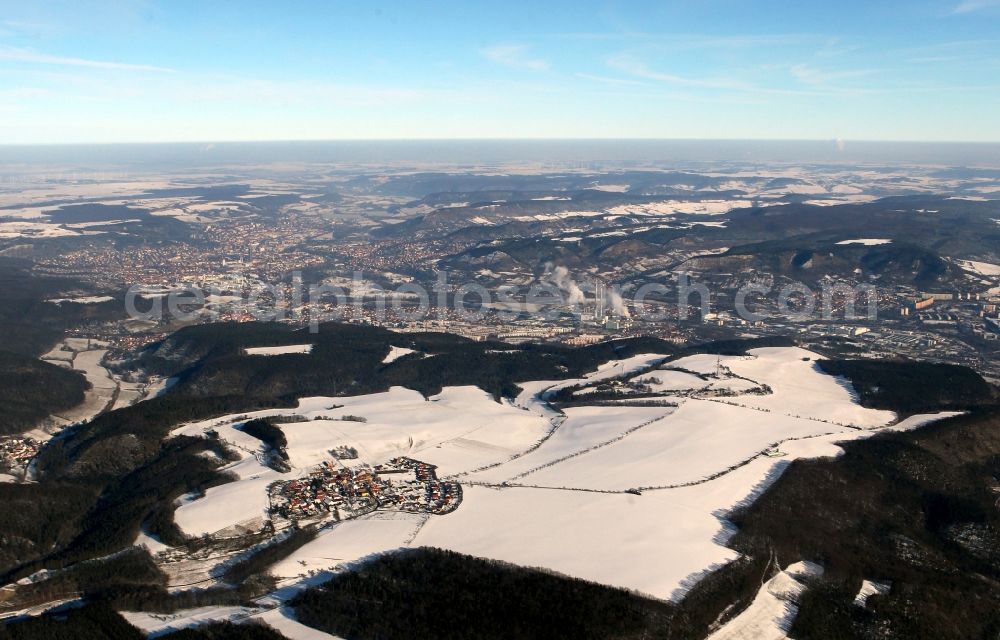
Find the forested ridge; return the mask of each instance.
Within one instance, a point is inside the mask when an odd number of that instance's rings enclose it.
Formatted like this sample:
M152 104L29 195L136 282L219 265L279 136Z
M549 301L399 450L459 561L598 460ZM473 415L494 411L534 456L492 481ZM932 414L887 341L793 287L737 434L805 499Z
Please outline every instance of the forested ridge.
M820 366L851 381L866 405L903 411L967 408L971 413L914 432L886 434L848 445L841 459L796 461L761 499L731 517L741 528L731 544L746 555L698 582L681 603L671 604L549 573L430 549L386 556L302 594L293 604L302 620L350 638L493 637L577 637L697 639L747 605L774 566L807 559L825 565L828 574L806 594L794 637L923 638L990 637L1000 626L992 607L1000 596L996 548L1000 540L993 487L1000 479L1000 425L994 390L970 370L894 362L828 361ZM328 339L280 325L192 326L149 350L142 361L182 377L174 393L102 415L52 441L37 458L38 484L0 484L0 569L4 583L46 568L57 572L34 589L82 593L92 605L66 615L0 627L0 637L130 637L130 628L107 607L161 611L207 604L240 604L270 588L266 569L312 538L306 529L230 565L224 579L237 586L176 595L165 592L163 578L142 551L123 554L142 529L173 545L193 544L172 523L175 499L229 481L219 470L231 455L217 438L165 437L179 423L263 408L292 407L299 394L379 391L398 383L431 394L447 384L476 384L500 397L515 392L517 380L576 377L609 360L646 352L677 356L695 352L738 354L755 347L788 344L784 339L724 342L683 349L652 339L612 341L582 348L473 342L444 334L396 334L368 327L331 325ZM869 609L859 610L849 603L863 578L892 581L890 595L873 597ZM262 357L244 356L245 347L313 343L313 353ZM278 451L284 445L269 421L245 424ZM192 638L227 638L240 631L223 625L190 632ZM388 364L382 362L392 346L413 348L435 357L410 356ZM914 380L932 380L937 392L916 394L909 388ZM374 616L357 602L374 598L386 604ZM228 363L238 370L232 377L215 375ZM273 639L273 632L255 627L244 631ZM898 628L910 635L885 635L885 628ZM83 630L79 636L65 635L66 625ZM970 613L956 618L960 601ZM834 635L842 627L854 635Z
M735 600L752 598L767 567L767 561L738 560L698 583L681 603L674 604L651 599L635 593L543 571L431 548L420 548L382 556L350 572L339 574L323 585L305 591L290 603L299 621L338 636L361 640L404 638L419 640L445 637L482 640L553 638L577 639L600 638L680 640L701 638L721 611Z
M802 559L822 564L826 574L807 591L792 632L793 637L808 640L879 638L909 640L995 638L1000 630L1000 516L995 489L1000 475L1000 407L986 407L909 432L887 433L843 445L846 453L838 459L796 460L772 487L747 509L731 516L739 531L729 546L750 555L774 554L781 567ZM863 609L852 602L865 579L891 584L890 593L871 597Z
M0 435L18 433L31 429L49 415L74 407L84 401L86 391L90 386L83 374L28 356L0 350L0 406L2 410L0 417Z
M924 362L852 359L830 359L817 361L817 366L829 375L842 376L851 382L863 406L892 410L904 415L940 410L948 408L962 409L980 406L1000 399L995 389L973 370L957 365Z

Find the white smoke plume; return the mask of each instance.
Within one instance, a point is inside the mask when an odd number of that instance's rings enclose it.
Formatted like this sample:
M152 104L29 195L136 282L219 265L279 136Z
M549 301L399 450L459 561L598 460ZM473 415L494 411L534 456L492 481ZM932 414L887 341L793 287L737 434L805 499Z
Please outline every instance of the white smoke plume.
M567 296L565 302L570 305L575 305L583 303L585 299L583 292L573 278L569 275L569 271L564 266L552 266L550 263L546 265L547 271L546 279L560 288Z
M616 315L626 318L630 317L630 314L619 291L614 287L609 287L605 288L608 305Z

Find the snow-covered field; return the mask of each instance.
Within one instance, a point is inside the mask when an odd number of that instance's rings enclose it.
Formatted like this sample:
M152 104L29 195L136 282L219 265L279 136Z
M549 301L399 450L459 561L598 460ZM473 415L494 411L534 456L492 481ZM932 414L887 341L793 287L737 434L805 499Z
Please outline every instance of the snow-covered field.
M711 401L688 400L667 417L637 430L615 443L572 458L529 475L520 482L545 486L622 491L636 487L664 487L700 481L749 459L771 446L786 439L816 436L831 432L830 426L822 423L760 412ZM618 408L623 412L640 412L643 408ZM627 427L627 423L620 426L620 433Z
M727 213L733 209L753 207L753 201L742 199L726 200L668 201L640 204L631 204L618 206L608 209L608 213L622 215L638 215L659 216L685 214L708 215L715 215Z
M430 518L413 541L413 546L433 546L527 566L547 568L563 574L630 589L665 599L681 595L681 588L690 577L736 558L736 553L712 542L711 537L722 528L720 521L706 510L696 494L674 495L659 491L643 495L522 488L499 489L472 485L466 489L462 507L444 518Z
M888 244L892 242L890 239L852 239L850 240L845 240L835 243L838 245L857 245L874 246Z
M56 304L68 303L85 304L95 304L114 300L114 297L110 296L82 296L84 297L52 299L48 300L48 302Z
M409 456L438 466L440 476L464 472L506 460L540 440L551 427L547 419L509 404L495 402L489 394L474 387L451 387L428 400L412 389L395 388L383 393L341 398L310 398L302 400L297 410L268 410L247 414L250 418L298 414L310 420L280 424L286 436L291 472L281 475L259 462L255 455L262 443L223 420L202 421L179 428L173 433L199 436L208 428L215 429L223 441L235 447L243 459L223 469L239 476L239 481L211 488L203 498L185 501L176 511L176 521L184 532L191 535L214 532L263 517L268 503L266 489L270 483L303 475L312 467L331 458L330 450L340 446L356 447L360 462L377 465L397 456ZM365 422L344 420L344 416L365 418Z
M416 353L416 351L412 349L401 347L392 346L388 355L381 361L385 364L391 363L404 356L412 353Z
M647 377L642 378L654 391L664 393L701 388L709 385L709 383L696 376L686 372L677 370L665 369L653 372Z
M418 531L427 517L416 514L376 512L360 518L339 523L333 527L320 533L318 537L272 567L271 573L277 578L293 578L307 576L309 572L329 570L386 550L404 547Z
M131 398L135 388L128 388L124 394L120 394L121 385L101 363L107 352L106 343L94 340L68 338L48 352L40 356L42 360L58 366L78 370L84 374L91 386L85 393L84 401L76 406L49 417L31 432L33 437L45 440L59 430L70 424L89 420L112 406L121 406Z
M820 357L806 350L797 348L763 348L752 350L752 357L732 356L697 355L671 362L670 365L706 374L713 373L717 364L729 369L736 375L770 385L773 393L766 395L744 395L722 400L777 414L800 417L834 424L869 428L883 426L895 419L893 412L862 408L856 401L855 393L846 380L826 375L819 371L816 362Z
M182 503L175 512L175 522L187 535L196 536L214 533L223 529L257 519L263 524L269 502L267 488L273 482L284 479L283 475L261 464L251 455L225 468L227 472L236 475L240 480L208 489L202 498L182 499Z
M303 344L301 345L293 345L266 347L254 347L245 349L246 355L260 355L265 356L291 354L307 354L312 352L313 344Z
M0 223L0 238L12 239L15 238L47 238L77 236L83 234L66 228L60 225L48 223L38 222L17 221Z
M965 260L957 260L958 264L964 269L980 276L993 277L1000 276L1000 265L990 263Z
M695 355L662 364L666 357L652 353L606 364L579 380L524 382L517 402L496 402L487 393L472 387L447 388L431 399L401 387L366 396L302 399L297 409L259 411L236 419L215 419L178 427L174 434L199 435L211 427L242 456L226 468L240 479L185 499L175 515L180 528L192 535L261 523L266 515L268 483L300 476L340 446L356 447L359 463L377 464L403 454L438 466L438 477L455 479L464 486L461 506L447 515L409 514L379 511L323 529L318 537L272 568L286 590L321 572L342 570L370 555L406 547L432 546L533 567L629 589L661 599L680 599L702 576L737 557L725 544L732 531L723 514L754 499L796 458L838 455L840 442L866 437L881 429L908 429L952 414L913 417L896 424L894 413L861 408L846 382L824 374L815 365L818 355L798 348L764 348L743 356ZM575 406L559 411L544 402L545 394L561 387L592 384L638 373L638 380L658 376L663 399L677 406ZM276 421L286 434L291 471L282 475L257 461L261 443L234 427L247 418L293 414L307 418L301 422ZM781 611L768 598L796 581L792 570L769 582L751 609L719 632L718 638L757 637L745 629L780 630ZM266 613L291 630L296 624L281 613ZM737 395L712 395L720 387ZM203 620L206 614L199 609L191 621ZM218 608L220 617L233 615L228 609Z
M534 485L537 475L530 472L534 470L616 439L625 432L669 415L675 409L668 407L610 407L584 406L564 409L566 418L552 436L537 449L503 465L472 474L469 479L476 481L495 482L509 481L517 478Z

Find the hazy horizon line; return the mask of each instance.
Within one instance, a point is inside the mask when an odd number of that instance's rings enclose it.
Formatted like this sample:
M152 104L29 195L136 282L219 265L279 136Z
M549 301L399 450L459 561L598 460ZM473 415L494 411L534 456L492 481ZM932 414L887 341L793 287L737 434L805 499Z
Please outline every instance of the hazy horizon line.
M576 165L594 169L602 167L699 166L716 163L817 164L886 166L908 165L1000 169L1000 142L934 141L902 140L668 138L458 138L341 139L192 141L0 144L0 167L69 165L166 167L268 164L277 162L311 164L387 165L507 166L520 163L557 166Z
M434 137L378 138L286 138L157 140L62 142L0 142L0 148L17 147L69 147L94 146L162 145L269 144L360 142L368 143L487 142L717 142L742 143L832 143L869 144L952 144L987 146L1000 144L1000 140L926 139L822 138L740 138L672 137L460 137L448 138Z

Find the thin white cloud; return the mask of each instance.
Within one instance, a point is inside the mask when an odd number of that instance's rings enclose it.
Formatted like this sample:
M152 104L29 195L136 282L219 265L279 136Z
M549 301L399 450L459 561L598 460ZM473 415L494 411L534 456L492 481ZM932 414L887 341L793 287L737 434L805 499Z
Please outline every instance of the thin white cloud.
M166 90L166 99L192 103L243 103L305 107L325 106L334 107L375 107L390 104L406 104L424 101L437 94L427 90L402 87L354 85L323 82L300 82L240 77L208 76L177 77L175 81L148 80L146 89L153 94Z
M713 89L746 91L754 88L744 82L728 79L711 79L691 78L678 75L651 70L646 64L630 55L617 55L608 60L607 65L611 68L633 76L683 86Z
M729 77L716 77L696 78L652 70L642 61L631 55L621 54L611 58L607 62L608 67L631 76L670 84L695 90L701 89L710 91L763 96L835 96L854 95L871 92L870 90L827 86L829 82L837 79L862 76L878 72L874 70L845 71L841 72L820 72L804 65L792 66L792 72L805 87L764 86ZM776 68L786 69L789 67L781 66Z
M952 14L963 14L972 13L993 8L1000 8L1000 0L965 0L953 8Z
M538 72L547 71L550 67L548 61L530 56L528 46L519 44L500 44L481 49L480 53L485 57L493 62L510 68Z
M9 33L17 32L36 35L41 34L52 34L55 30L53 26L47 23L37 22L29 22L14 20L4 20L0 22L0 28Z
M818 42L829 41L829 37L818 34L802 33L721 36L692 33L662 33L623 31L621 32L573 32L539 33L536 37L568 40L621 41L666 49L686 50L691 49L731 49L806 45Z
M0 91L0 96L11 99L32 99L44 97L49 97L55 95L53 91L44 88L28 87L18 87Z
M574 74L578 78L611 85L624 85L639 86L645 84L637 80L609 77L579 72Z
M855 52L862 49L861 45L855 44L843 44L840 39L835 37L828 40L825 45L816 52L816 57L829 58L836 57Z
M112 70L149 72L172 73L173 69L149 65L124 63L71 57L55 56L37 52L28 49L9 47L0 47L0 61L7 61L49 65L77 67Z
M868 76L879 72L874 69L851 70L831 71L819 69L813 67L805 64L796 64L791 67L790 71L795 78L802 83L812 86L826 86L839 80L850 79Z
M930 64L959 61L965 59L960 56L927 56L925 57L917 57L908 59L908 62L919 64Z

